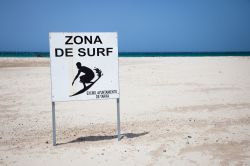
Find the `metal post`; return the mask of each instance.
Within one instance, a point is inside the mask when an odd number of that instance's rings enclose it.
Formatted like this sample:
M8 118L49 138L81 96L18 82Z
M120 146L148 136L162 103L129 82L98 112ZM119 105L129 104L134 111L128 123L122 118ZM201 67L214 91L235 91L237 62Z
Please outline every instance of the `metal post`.
M119 142L121 138L120 133L120 100L121 99L117 98L117 137Z
M53 146L56 146L56 128L55 113L55 102L52 102L52 122L53 136Z

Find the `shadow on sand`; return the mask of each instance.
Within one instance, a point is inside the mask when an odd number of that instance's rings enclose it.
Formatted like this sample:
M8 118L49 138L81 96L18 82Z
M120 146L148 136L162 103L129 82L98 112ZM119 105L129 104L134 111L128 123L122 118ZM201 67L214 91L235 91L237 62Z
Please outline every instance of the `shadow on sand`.
M74 140L67 142L63 143L59 143L56 145L62 145L71 143L84 142L98 141L109 140L116 139L117 137L117 135L106 135L102 136L92 136L80 137ZM125 136L125 138L129 138L129 139L137 137L143 136L149 133L150 132L145 132L141 133L127 133L121 134L121 141Z

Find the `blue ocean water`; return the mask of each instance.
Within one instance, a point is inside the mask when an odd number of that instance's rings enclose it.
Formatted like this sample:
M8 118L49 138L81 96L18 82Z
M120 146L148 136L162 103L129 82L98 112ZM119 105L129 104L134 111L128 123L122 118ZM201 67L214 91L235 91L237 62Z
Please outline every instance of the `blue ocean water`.
M217 56L250 56L250 52L120 52L119 55L119 57L198 57ZM0 52L0 57L49 57L49 52Z

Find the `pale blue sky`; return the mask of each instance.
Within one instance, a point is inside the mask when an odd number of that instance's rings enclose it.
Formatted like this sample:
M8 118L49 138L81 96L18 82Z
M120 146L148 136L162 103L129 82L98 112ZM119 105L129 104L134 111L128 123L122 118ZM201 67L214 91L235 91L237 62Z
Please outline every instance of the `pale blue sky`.
M153 0L149 1L145 0L127 0L122 1L116 0L66 0L43 0L39 1L31 0L1 0L0 7L0 18L1 22L0 35L0 51L48 51L49 47L48 32L100 32L105 31L118 32L119 38L119 51L125 52L150 51L182 52L197 51L250 51L250 0Z

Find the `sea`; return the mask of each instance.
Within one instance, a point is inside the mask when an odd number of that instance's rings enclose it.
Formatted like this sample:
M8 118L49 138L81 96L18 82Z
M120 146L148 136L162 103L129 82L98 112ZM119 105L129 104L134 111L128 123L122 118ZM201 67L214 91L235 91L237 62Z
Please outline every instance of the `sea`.
M199 57L218 56L250 56L250 52L119 52L119 57ZM0 57L18 57L22 58L29 57L41 57L48 58L49 56L49 52L0 52Z

